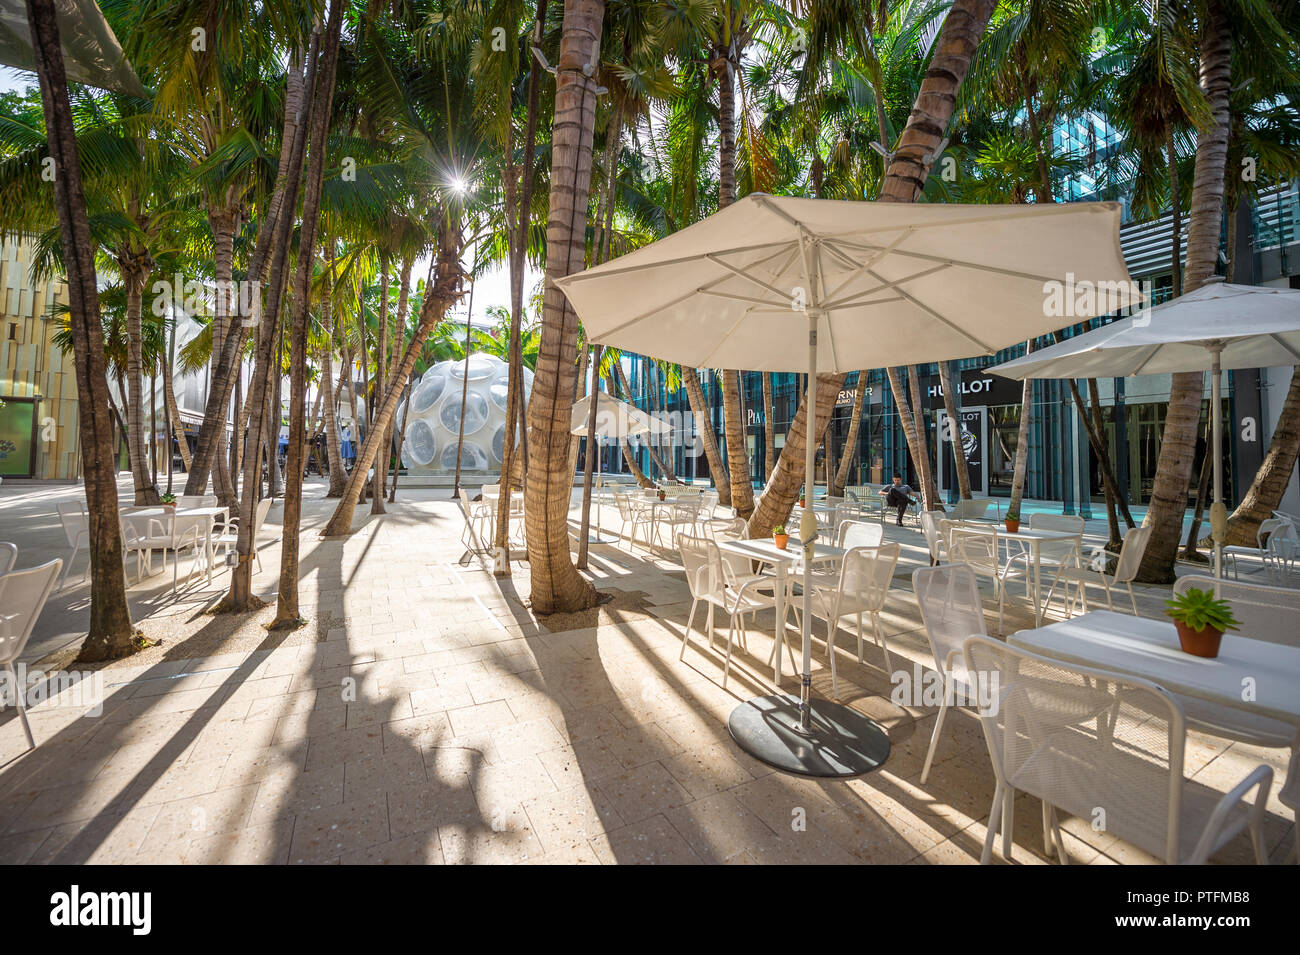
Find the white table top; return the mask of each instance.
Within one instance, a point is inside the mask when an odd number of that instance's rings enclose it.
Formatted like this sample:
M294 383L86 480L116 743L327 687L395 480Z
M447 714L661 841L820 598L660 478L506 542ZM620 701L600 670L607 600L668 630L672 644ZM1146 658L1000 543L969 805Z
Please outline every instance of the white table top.
M123 513L129 516L161 516L169 512L174 512L177 516L194 517L208 516L217 517L223 517L228 516L229 509L221 506L189 507L182 507L168 508L164 506L144 506L121 509Z
M746 539L719 541L719 549L769 563L793 563L802 559L802 550L792 538L786 550L778 549L771 537L754 540ZM818 562L841 558L847 552L843 549L830 545L815 543L813 561Z
M1171 621L1141 618L1110 611L1098 611L1033 630L1023 630L1008 637L1008 643L1040 654L1084 666L1133 675L1155 682L1168 691L1300 725L1300 648L1251 639L1229 632L1223 636L1219 657L1210 660L1181 652L1175 627ZM1254 702L1243 702L1244 681L1253 681Z

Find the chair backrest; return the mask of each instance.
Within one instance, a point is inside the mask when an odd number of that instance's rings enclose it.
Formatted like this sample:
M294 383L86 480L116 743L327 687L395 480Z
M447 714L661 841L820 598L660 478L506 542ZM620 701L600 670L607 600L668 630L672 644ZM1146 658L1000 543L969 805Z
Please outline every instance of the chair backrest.
M482 496L486 497L490 495L497 495L500 493L501 485L499 484L486 484L482 486L480 492Z
M1300 648L1300 630L1295 623L1300 617L1300 591L1290 588L1269 586L1201 575L1187 575L1176 579L1173 589L1174 595L1180 595L1192 588L1212 591L1218 598L1229 601L1233 616L1241 623L1240 630L1231 632L1230 636L1237 636Z
M216 495L180 495L177 500L177 506L181 508L206 507L213 507L218 506L218 499Z
M951 560L965 562L980 572L997 574L1001 568L999 557L998 534L996 528L990 527L977 529L954 524L949 531L949 555Z
M626 492L614 491L613 494L614 501L619 513L620 519L626 522L633 520L634 515L631 504L630 495Z
M1131 582L1135 579L1141 564L1148 541L1153 529L1150 524L1131 528L1125 533L1115 571L1114 582Z
M953 519L962 520L983 519L992 503L992 498L981 498L979 499L964 499L955 504L949 512L949 516Z
M1185 723L1180 704L1155 684L1124 675L1077 667L1062 661L1029 653L986 637L970 637L964 645L968 670L987 676L991 699L978 710L997 779L1070 814L1104 825L1106 831L1172 863L1178 862Z
M939 511L922 511L920 515L920 521L923 534L927 543L931 559L936 561L941 557L940 546L946 542L940 526L942 522Z
M1269 518L1262 521L1257 530L1257 546L1261 551L1267 550L1270 538L1279 530L1287 526L1290 523L1280 518Z
M946 673L949 657L954 653L960 656L964 641L973 634L987 635L987 630L975 573L969 566L960 562L916 569L911 577L936 669Z
M271 507L273 503L273 499L269 497L261 499L257 504L254 512L253 541L255 543Z
M166 507L167 514L161 515L125 513L120 515L120 524L124 541L129 550L135 544L157 537L171 537L174 524L174 510Z
M17 545L11 542L4 541L0 541L0 574L9 572L16 565L18 554L18 550Z
M832 522L832 529L840 529L845 521L858 521L861 517L861 509L856 503L845 501L835 506Z
M901 551L901 545L895 541L868 547L852 547L845 553L841 568L840 593L851 593L869 610L878 611L885 603Z
M701 504L700 508L701 518L705 520L709 520L713 519L715 510L719 503L719 493L715 490L708 490L701 493Z
M883 539L884 529L883 525L877 522L867 522L851 520L845 520L838 525L838 532L836 542L836 546L846 549L856 547L875 547L881 544Z
M1293 557L1300 548L1300 535L1295 524L1289 520L1280 520L1279 525L1270 532L1266 539L1260 536L1261 548L1266 550L1272 555L1284 558Z
M22 652L62 569L62 560L57 558L45 564L0 574L0 665L12 664Z
M1040 513L1032 513L1029 519L1029 528L1035 530L1056 531L1082 535L1085 529L1085 522L1083 518L1075 515ZM1076 551L1076 547L1074 541L1042 541L1039 546L1040 560L1059 564Z
M58 503L56 507L65 537L68 546L76 546L78 537L88 537L88 516L86 512L84 502L74 501Z
M689 588L693 598L720 597L723 593L725 577L722 567L721 555L716 543L706 538L696 537L680 533L677 537L678 547Z
M692 524L698 521L702 501L698 494L680 494L673 501L671 511L671 523L678 524L682 523Z

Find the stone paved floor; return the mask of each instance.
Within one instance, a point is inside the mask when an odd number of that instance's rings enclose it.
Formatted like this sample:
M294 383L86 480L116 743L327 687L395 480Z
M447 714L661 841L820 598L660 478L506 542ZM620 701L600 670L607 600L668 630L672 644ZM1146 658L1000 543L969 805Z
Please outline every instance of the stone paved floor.
M623 544L593 546L591 573L600 589L616 597L598 613L539 622L527 611L527 565L504 584L480 566L458 567L460 516L443 491L407 491L384 518L357 517L358 532L346 542L321 542L315 533L330 511L314 484L306 508L300 592L308 627L290 634L266 632L269 610L240 619L214 618L202 609L225 589L225 574L172 599L169 574L132 590L135 616L164 646L101 671L107 701L97 719L56 699L31 711L40 748L28 753L12 709L0 714L0 861L81 863L727 862L966 863L978 861L994 780L977 720L964 710L950 717L930 779L918 782L936 711L894 706L882 656L869 642L861 666L840 633L840 696L887 727L894 751L881 771L849 782L820 782L774 773L739 750L728 738L725 718L739 701L771 689L771 613L761 614L722 687L722 638L709 650L697 634L679 662L689 598L681 570L665 550L651 555ZM890 527L905 552L884 617L896 668L929 658L909 579L925 555L918 531ZM1286 754L1192 736L1187 763L1197 782L1224 792L1262 760L1283 774ZM1150 861L1146 855L1073 818L1065 824L1070 861L1102 864ZM1044 863L1037 801L1021 796L1015 816L1015 864ZM1279 862L1294 839L1292 814L1271 799L1265 839ZM265 543L256 585L269 597L277 582L279 544ZM1219 854L1218 861L1248 861L1252 854L1244 835ZM1009 603L1007 632L1031 623L1023 599ZM830 674L819 658L814 675L816 692L829 696ZM84 612L85 593L70 587L64 613ZM1143 613L1157 613L1162 591L1142 589ZM263 541L279 536L275 507ZM784 689L797 689L787 667Z

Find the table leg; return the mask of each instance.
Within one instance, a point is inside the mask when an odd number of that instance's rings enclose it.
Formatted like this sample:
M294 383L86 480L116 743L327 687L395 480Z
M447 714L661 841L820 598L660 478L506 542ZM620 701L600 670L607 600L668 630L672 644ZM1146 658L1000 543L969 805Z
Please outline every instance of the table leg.
M776 563L776 591L774 605L774 611L776 615L775 626L775 640L774 679L779 689L782 677L782 654L784 650L784 636L785 626L784 621L786 586L786 570L784 560Z
M1036 628L1042 626L1041 585L1041 563L1040 558L1041 550L1040 546L1032 546L1033 586L1035 621Z

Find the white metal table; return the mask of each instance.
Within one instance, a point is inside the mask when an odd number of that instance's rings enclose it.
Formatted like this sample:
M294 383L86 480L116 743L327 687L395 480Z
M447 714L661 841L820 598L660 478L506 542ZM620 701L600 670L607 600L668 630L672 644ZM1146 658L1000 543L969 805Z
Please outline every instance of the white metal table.
M999 531L998 540L1006 542L1009 551L1011 543L1020 544L1029 555L1032 568L1030 575L1030 585L1035 616L1035 626L1041 626L1043 617L1041 586L1042 569L1041 564L1043 544L1073 541L1076 553L1082 553L1082 534L1055 530L1022 528L1014 534ZM998 522L982 520L962 521L955 529L978 533L992 530Z
M774 657L774 679L779 688L782 675L782 652L784 648L785 611L785 599L790 570L802 568L802 550L792 542L787 549L779 549L771 538L752 540L745 539L720 541L718 545L720 550L773 566L775 574L776 647ZM845 553L844 549L815 542L814 547L813 564L837 564Z
M1030 651L1083 666L1129 674L1150 680L1174 694L1300 726L1300 648L1253 639L1230 632L1224 635L1218 657L1209 660L1182 652L1175 627L1170 621L1135 617L1112 611L1093 611L1065 621L1011 635L1007 642Z

